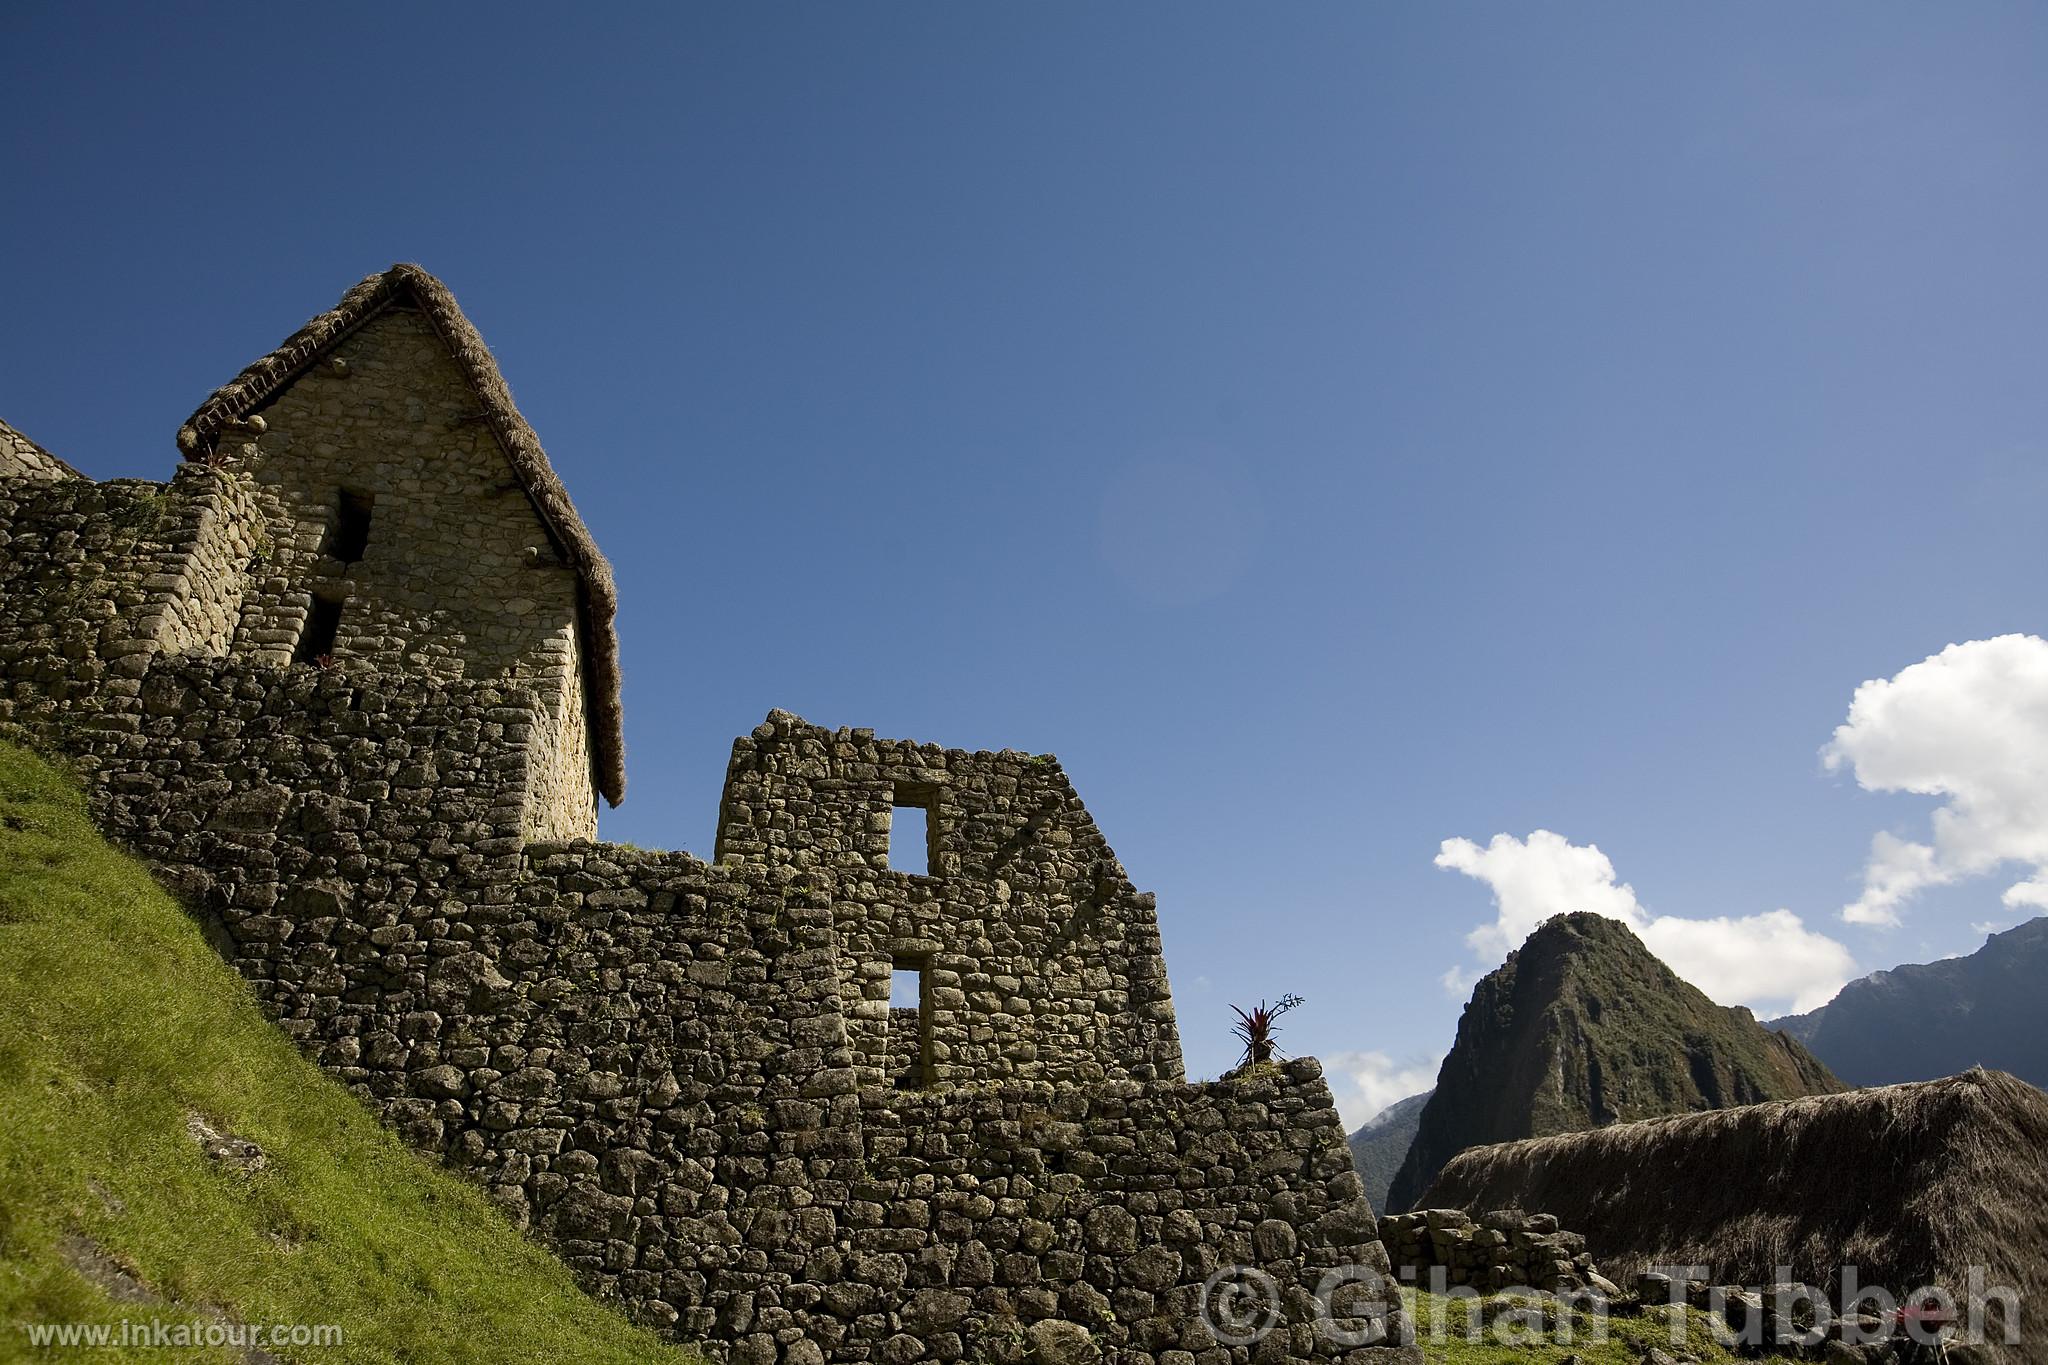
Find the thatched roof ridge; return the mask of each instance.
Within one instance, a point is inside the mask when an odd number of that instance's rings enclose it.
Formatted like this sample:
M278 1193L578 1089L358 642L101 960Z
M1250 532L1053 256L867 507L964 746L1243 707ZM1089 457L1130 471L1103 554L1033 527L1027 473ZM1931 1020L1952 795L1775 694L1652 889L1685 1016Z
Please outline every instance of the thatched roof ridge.
M2048 1341L2048 1094L2004 1073L1977 1069L1947 1078L1660 1118L1467 1150L1448 1163L1417 1207L1458 1207L1473 1212L1510 1207L1552 1214L1587 1238L1587 1249L1610 1276L1631 1274L1652 1264L1704 1264L1719 1282L1766 1283L1781 1264L1803 1282L1828 1285L1844 1264L1856 1264L1860 1281L1902 1291L1935 1284L1962 1292L1973 1264L2020 1292L2026 1342ZM2048 1356L2006 1352L1992 1358L2038 1364Z
M529 497L578 575L588 700L599 790L614 807L622 801L625 787L621 683L615 622L617 595L613 573L550 464L536 434L521 415L491 352L443 283L417 264L401 263L363 280L345 293L333 309L314 316L273 351L253 362L201 404L177 433L178 447L188 460L203 460L215 447L224 428L255 411L344 338L394 302L409 300L426 313L479 397L488 422Z

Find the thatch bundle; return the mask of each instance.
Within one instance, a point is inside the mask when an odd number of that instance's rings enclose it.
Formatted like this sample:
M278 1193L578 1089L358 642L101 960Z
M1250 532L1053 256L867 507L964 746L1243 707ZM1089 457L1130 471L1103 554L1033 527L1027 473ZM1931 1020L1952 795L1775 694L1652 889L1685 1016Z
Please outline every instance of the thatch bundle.
M1654 1265L1703 1265L1719 1283L1767 1284L1784 1265L1796 1282L1838 1288L1841 1266L1855 1265L1859 1282L1902 1292L1935 1284L1961 1297L1970 1288L1970 1266L1984 1266L1987 1283L2019 1291L2025 1345L1998 1358L2016 1362L2048 1362L2048 1095L2004 1073L1978 1069L1944 1079L1710 1111L1472 1149L1451 1160L1423 1200L1424 1207L1514 1208L1551 1213L1587 1238L1587 1248L1609 1276L1630 1275Z

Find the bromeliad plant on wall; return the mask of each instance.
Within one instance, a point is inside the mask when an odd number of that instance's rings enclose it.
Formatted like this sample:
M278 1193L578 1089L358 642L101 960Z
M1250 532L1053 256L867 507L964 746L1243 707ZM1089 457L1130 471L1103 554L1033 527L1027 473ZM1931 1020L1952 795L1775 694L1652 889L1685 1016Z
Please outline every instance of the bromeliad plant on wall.
M1280 1016L1306 1003L1303 997L1289 993L1270 1006L1262 999L1257 1006L1248 1011L1234 1005L1230 1007L1238 1020L1232 1027L1232 1033L1244 1047L1237 1069L1271 1064L1280 1055L1275 1042L1278 1031L1276 1021Z

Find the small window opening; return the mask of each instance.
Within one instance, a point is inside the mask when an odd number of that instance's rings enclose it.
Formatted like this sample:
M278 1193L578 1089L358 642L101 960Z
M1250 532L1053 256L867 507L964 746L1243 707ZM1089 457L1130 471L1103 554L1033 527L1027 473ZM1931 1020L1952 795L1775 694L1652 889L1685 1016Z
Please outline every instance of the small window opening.
M328 537L327 553L346 564L361 561L367 548L374 495L344 489L340 491L337 513Z
M932 847L934 832L932 817L934 795L931 789L899 785L894 792L888 848L888 866L893 870L921 876L932 875Z
M343 602L338 598L316 595L313 599L293 656L294 663L318 663L332 658L336 646Z
M889 1053L895 1089L918 1090L926 1087L930 1026L928 1000L925 984L925 961L917 958L899 958L892 962L889 1025Z
M892 968L890 1003L892 1009L919 1010L922 1005L922 968L914 964L907 966L898 965Z

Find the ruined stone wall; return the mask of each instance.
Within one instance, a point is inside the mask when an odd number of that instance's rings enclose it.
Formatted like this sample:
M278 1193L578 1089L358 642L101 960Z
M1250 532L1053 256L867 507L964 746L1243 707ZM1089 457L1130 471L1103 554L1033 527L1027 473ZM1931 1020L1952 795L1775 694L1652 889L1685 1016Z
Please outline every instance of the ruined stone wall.
M1429 1270L1443 1268L1445 1283L1489 1294L1517 1288L1567 1293L1597 1286L1610 1295L1614 1287L1601 1279L1581 1234L1561 1229L1555 1216L1511 1210L1485 1212L1476 1218L1456 1208L1419 1210L1378 1219L1378 1232L1390 1258L1414 1283L1430 1284Z
M854 1045L864 1084L884 1084L903 1049L890 1038L889 986L891 965L922 966L926 976L927 1081L932 1084L1005 1078L1090 1082L1107 1079L1178 1080L1184 1074L1153 899L1133 886L1055 759L1007 751L974 753L905 741L877 740L869 729L825 730L780 711L734 746L721 813L716 861L831 875ZM926 875L891 869L892 811L902 801L927 809Z
M84 481L0 480L0 663L8 666L10 702L50 710L70 696L96 697L105 679L108 659L148 650L137 618L148 596L141 584L166 548L159 534L165 485L128 480L97 484Z
M317 597L339 604L339 623L330 653L342 667L436 679L466 678L527 683L550 711L538 757L532 832L544 837L594 837L597 824L577 648L577 581L486 422L480 401L424 312L395 304L376 314L223 439L221 448L251 474L275 549L251 582L236 652L262 664L291 663ZM347 543L353 518L367 534L359 554Z
M469 1172L601 1293L616 1294L642 1319L750 1365L1043 1359L1070 1329L1123 1365L1245 1365L1249 1350L1209 1342L1191 1305L1210 1269L1248 1259L1289 1287L1286 1356L1329 1357L1336 1348L1307 1335L1303 1286L1346 1259L1384 1267L1328 1094L1311 1062L1228 1082L1184 1086L1151 898L1133 890L1054 761L1015 754L972 754L819 729L780 713L736 747L717 863L575 839L533 840L535 793L559 747L558 715L528 680L272 665L230 648L230 624L276 554L259 480L194 465L167 485L0 481L0 716L79 765L101 828L151 861L290 1037L415 1144ZM907 954L924 962L931 1058L915 1092L892 1090L905 1039L888 1028L888 968ZM935 876L889 871L876 837L905 792L931 802Z
M1281 1356L1303 1358L1336 1353L1310 1331L1308 1299L1331 1272L1350 1266L1390 1274L1318 1063L1302 1059L1235 1078L1192 1085L1109 1082L1087 1088L1015 1083L936 1094L862 1093L862 1141L869 1175L851 1210L847 1248L814 1269L828 1295L855 1309L882 1307L899 1279L910 1298L898 1312L907 1341L874 1314L855 1312L849 1328L878 1342L886 1360L973 1359L1020 1365L1031 1346L1013 1324L1056 1320L1088 1328L1095 1346L1124 1360L1186 1365L1195 1359L1226 1360L1200 1311L1205 1283L1236 1266L1270 1275L1292 1327L1280 1334ZM1399 1336L1398 1306L1389 1295L1376 1313L1351 1312L1341 1325L1363 1342ZM1366 1307L1337 1295L1339 1309Z
M251 569L268 553L269 541L248 477L195 466L185 466L170 482L161 529L166 551L143 585L151 594L137 620L138 634L154 643L153 653L194 654L218 658L228 651L238 625Z
M69 479L79 477L71 469L22 433L4 422L0 422L0 479Z
M171 482L0 479L0 718L52 717L73 699L95 706L106 690L120 691L161 652L219 655L224 651L238 615L244 566L264 540L245 480L193 465Z
M1210 1085L1005 1083L914 1094L862 1086L845 1011L837 879L580 841L524 842L518 786L538 709L525 689L466 681L398 686L339 672L164 657L70 738L104 827L157 864L288 1034L415 1144L471 1172L513 1216L535 1227L594 1290L620 1295L638 1315L750 1362L1020 1360L1035 1323L1078 1323L1130 1365L1212 1348L1191 1305L1216 1267L1243 1261L1309 1289L1329 1265L1378 1262L1370 1215L1315 1064Z

